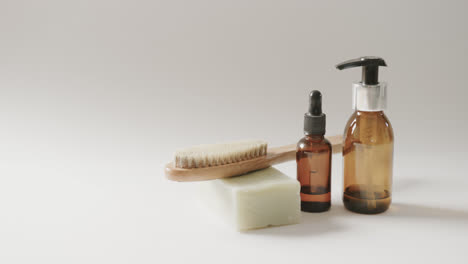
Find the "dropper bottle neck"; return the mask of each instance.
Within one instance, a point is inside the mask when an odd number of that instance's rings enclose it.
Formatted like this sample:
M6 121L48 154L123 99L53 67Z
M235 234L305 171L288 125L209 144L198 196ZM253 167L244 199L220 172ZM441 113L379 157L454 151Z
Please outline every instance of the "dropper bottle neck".
M308 140L316 142L322 141L325 137L324 138L324 134L320 135L311 135L306 133L305 136Z

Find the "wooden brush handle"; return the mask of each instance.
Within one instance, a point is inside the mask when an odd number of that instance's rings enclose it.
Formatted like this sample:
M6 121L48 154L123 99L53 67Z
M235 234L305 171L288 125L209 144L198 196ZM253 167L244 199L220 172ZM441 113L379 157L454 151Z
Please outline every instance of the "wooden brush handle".
M267 155L262 157L224 165L201 168L189 169L176 168L172 162L166 165L165 170L166 177L170 180L182 182L199 181L210 180L234 176L244 174L253 171L266 168L273 165L296 159L296 144L272 148L267 149ZM331 144L333 153L341 152L342 148L342 136L332 136L327 138Z

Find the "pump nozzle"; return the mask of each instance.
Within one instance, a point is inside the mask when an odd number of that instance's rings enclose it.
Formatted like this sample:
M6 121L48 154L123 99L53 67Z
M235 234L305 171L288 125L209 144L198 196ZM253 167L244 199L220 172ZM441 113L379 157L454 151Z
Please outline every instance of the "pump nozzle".
M366 57L362 57L355 59L349 60L341 63L336 66L337 69L341 70L354 67L358 67L362 66L362 78L361 82L365 85L374 85L378 84L378 66L387 66L386 62L382 58L378 57L368 56L364 56Z

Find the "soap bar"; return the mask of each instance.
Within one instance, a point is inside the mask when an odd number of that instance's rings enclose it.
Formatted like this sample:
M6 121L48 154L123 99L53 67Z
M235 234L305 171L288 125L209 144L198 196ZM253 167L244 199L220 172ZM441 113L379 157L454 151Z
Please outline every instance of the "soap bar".
M202 195L212 208L220 214L240 231L275 226L293 224L299 223L301 215L300 210L300 185L298 181L289 177L278 170L270 167L266 169L261 170L239 176L215 180L206 183L204 190Z

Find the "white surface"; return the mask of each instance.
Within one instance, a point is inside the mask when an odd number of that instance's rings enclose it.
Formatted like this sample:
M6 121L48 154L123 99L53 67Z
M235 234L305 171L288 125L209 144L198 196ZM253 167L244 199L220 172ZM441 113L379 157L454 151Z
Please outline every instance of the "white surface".
M227 222L232 227L237 230L244 231L272 226L279 226L299 223L301 219L300 206L300 185L297 180L293 179L273 168L268 168L247 174L240 177L235 177L210 181L201 183L202 186L200 196L205 204L220 218Z
M96 162L95 157L80 157L79 162L58 157L54 159L34 158L17 163L9 162L2 164L2 183L0 187L1 213L0 241L2 263L182 263L186 262L207 263L249 263L261 261L275 263L295 263L310 258L333 262L370 263L378 259L382 263L414 261L464 263L468 238L468 208L466 200L466 187L468 183L463 172L468 168L464 157L451 156L430 159L422 155L407 156L397 155L396 160L394 203L388 213L372 216L360 215L345 211L340 200L341 192L341 157L333 156L333 204L330 212L318 214L302 213L302 224L253 231L243 234L231 229L199 201L196 184L168 182L161 175L162 167L155 166L161 161L134 157L129 153L117 158L102 159ZM278 167L292 177L295 173L295 164L292 162ZM9 160L3 155L2 160Z
M0 0L0 263L286 263L322 262L345 263L466 263L468 238L468 142L467 93L468 1L252 1L116 1L104 0L56 1ZM351 114L351 83L360 79L360 70L336 71L334 64L363 55L382 56L390 66L380 70L380 80L388 82L388 115L395 132L394 204L386 214L372 216L357 215L344 210L341 201L341 160L338 155L333 158L332 209L328 214L303 214L303 224L269 229L242 234L225 227L198 202L194 184L169 183L162 175L162 164L172 159L173 150L192 145L246 139L265 139L272 147L297 142L302 135L303 115L307 109L307 94L314 88L322 91L329 135L342 133L347 119ZM293 178L295 164L291 162L277 167Z

